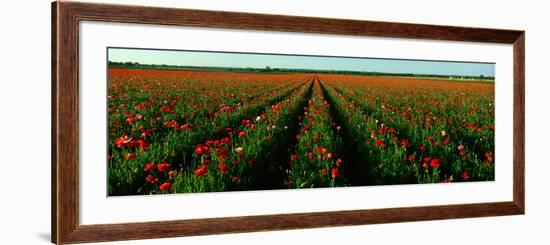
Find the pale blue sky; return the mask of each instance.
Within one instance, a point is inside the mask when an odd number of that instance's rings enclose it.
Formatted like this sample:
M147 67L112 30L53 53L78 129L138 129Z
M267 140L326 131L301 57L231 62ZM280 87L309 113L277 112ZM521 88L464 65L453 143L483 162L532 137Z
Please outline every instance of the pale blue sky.
M260 68L264 68L269 65L272 68L282 68L330 70L364 71L394 73L433 74L442 75L451 75L494 76L495 68L495 63L489 63L451 62L412 60L358 58L313 56L258 54L213 52L160 50L145 49L108 48L108 60L116 62L137 62L143 64L158 64L190 66L232 67L247 68L245 67Z

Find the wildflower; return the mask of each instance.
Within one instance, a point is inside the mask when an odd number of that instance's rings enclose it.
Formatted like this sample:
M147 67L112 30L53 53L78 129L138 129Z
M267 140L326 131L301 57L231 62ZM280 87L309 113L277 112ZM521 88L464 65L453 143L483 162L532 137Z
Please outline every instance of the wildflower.
M155 163L148 163L150 164L146 164L145 167L144 171L148 171L156 169L155 168Z
M160 184L159 190L164 191L170 191L172 187L172 184L168 182L165 183L164 182L161 186Z
M222 159L226 159L228 157L229 153L229 151L225 149L221 148L220 148L216 150L218 151L217 152L218 158Z
M154 183L158 182L158 178L156 178L151 174L149 174L146 178L146 182L149 183Z
M218 168L221 174L222 173L227 173L229 171L228 166L227 164L220 163L219 165L218 163Z
M336 168L332 168L331 175L332 178L334 179L338 177L339 175L339 170Z
M140 148L140 152L144 152L148 150L150 145L146 142L145 141L140 139L135 141L139 147Z
M206 176L208 171L208 166L206 165L201 166L199 169L198 169L194 171L194 174L197 176Z
M410 144L408 140L406 139L402 139L404 140L400 140L399 143L402 147L407 148L411 145Z
M431 158L427 157L424 157L422 163L423 161L423 165L421 165L425 168L427 168L427 164L430 162Z
M136 157L135 153L126 153L125 158L125 160L135 159Z
M170 178L175 178L178 174L178 172L173 170L171 172L170 170L168 174Z
M493 156L494 155L490 152L488 153L486 153L485 156L486 158L485 163L488 165L492 164L494 159Z
M117 146L118 148L122 148L124 147L132 141L132 138L125 135L117 138L115 138L114 142Z
M463 172L461 175L461 177L465 180L471 179L470 178L470 176L468 172Z
M157 165L157 169L162 172L166 171L167 170L171 167L171 164L167 163L165 163Z
M209 155L210 153L210 148L207 146L203 144L199 144L195 149L195 153L200 156L201 155Z
M442 162L442 159L436 158L432 159L430 161L430 167L437 167L441 166Z
M339 157L336 161L336 165L337 167L341 167L343 163L341 159Z
M386 146L384 143L383 139L380 139L375 141L375 145L378 147L383 148Z

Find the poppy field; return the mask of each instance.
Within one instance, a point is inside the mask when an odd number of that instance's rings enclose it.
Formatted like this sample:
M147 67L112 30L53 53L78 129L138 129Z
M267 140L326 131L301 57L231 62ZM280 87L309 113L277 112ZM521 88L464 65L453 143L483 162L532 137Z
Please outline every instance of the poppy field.
M108 192L109 196L281 189L458 182L494 180L494 121L494 83L401 77L298 73L258 73L108 68Z

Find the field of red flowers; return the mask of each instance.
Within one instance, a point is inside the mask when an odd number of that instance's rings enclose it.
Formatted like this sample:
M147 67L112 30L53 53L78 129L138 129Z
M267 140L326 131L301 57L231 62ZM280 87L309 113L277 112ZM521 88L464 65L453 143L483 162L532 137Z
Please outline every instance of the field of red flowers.
M494 180L494 84L406 78L313 74L274 74L117 69L110 68L108 79L108 167L109 195L128 195L277 189L476 181Z

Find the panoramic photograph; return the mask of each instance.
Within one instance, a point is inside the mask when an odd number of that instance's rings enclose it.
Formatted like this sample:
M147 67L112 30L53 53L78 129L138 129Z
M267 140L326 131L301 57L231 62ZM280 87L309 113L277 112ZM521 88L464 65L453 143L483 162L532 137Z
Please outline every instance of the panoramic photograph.
M495 63L297 55L121 48L109 47L107 51L107 93L108 132L107 141L108 196L318 188L410 184L446 184L460 182L495 181Z

